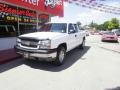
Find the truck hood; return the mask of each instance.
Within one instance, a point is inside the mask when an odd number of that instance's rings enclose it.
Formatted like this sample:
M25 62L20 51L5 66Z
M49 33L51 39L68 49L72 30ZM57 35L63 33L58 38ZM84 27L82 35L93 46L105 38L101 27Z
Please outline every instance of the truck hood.
M44 39L51 39L56 38L62 36L66 35L64 34L66 33L53 32L37 32L33 33L25 34L18 36L21 37L25 37L30 38L41 39L39 40Z

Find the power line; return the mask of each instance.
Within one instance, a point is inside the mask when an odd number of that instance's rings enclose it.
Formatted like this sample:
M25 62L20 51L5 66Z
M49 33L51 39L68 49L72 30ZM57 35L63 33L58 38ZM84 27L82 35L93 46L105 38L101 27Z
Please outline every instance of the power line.
M64 0L64 1L69 3L70 4L75 4L75 5L84 7L96 10L103 12L110 13L118 15L120 15L120 7L116 7L107 5L100 3L99 3L95 0ZM101 1L106 1L104 0L98 0Z

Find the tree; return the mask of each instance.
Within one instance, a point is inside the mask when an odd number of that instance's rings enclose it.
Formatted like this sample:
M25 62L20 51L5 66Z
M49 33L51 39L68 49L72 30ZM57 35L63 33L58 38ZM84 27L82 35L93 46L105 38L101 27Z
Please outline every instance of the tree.
M113 18L109 21L107 21L102 24L99 24L99 25L96 23L91 22L89 25L89 27L94 28L96 28L98 30L109 30L116 29L120 28L119 21L117 18Z
M109 21L105 21L107 22L104 22L103 26L103 30L108 30L108 27L110 22Z
M89 27L93 28L97 28L98 26L98 24L97 23L93 23L93 21L92 21L89 26Z
M119 20L116 18L112 18L110 22L109 20L108 29L110 30L114 29L118 29L119 27Z
M101 24L99 25L98 25L97 29L100 30L105 30L104 25L105 24Z
M78 21L77 24L80 25L81 25L81 22Z

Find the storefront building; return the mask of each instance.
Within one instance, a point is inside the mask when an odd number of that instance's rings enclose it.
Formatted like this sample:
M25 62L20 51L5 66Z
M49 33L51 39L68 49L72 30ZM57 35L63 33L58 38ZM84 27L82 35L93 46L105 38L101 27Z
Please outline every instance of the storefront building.
M21 34L32 32L34 32L38 30L39 30L40 25L46 22L50 22L51 18L51 17L56 16L61 16L59 17L63 16L63 0L3 0L1 1L0 2L0 38L3 37L12 37L17 36Z

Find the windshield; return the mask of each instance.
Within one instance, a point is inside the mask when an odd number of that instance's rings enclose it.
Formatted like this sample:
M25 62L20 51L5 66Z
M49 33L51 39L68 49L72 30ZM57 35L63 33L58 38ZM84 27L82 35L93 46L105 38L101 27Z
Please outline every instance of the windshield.
M49 24L46 24L42 25L41 29L40 27L40 32L55 32L66 33L67 24L65 23L53 23Z
M116 33L112 32L105 32L104 34L110 35L114 35Z

